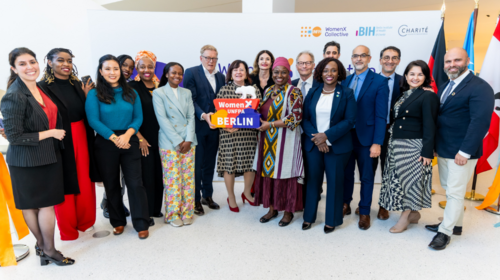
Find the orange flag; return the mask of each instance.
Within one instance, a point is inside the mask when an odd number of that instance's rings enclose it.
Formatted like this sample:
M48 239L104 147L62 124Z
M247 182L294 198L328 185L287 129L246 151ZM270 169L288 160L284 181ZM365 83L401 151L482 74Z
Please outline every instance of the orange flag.
M9 212L18 234L20 240L29 234L29 230L24 220L21 210L16 209L13 194L10 175L5 162L3 156L0 156L0 266L4 267L6 266L17 265L16 258L14 253L11 235L9 216Z
M479 210L483 210L496 202L500 194L500 173L498 168L497 172L491 187L490 187L488 192L482 204L476 207Z

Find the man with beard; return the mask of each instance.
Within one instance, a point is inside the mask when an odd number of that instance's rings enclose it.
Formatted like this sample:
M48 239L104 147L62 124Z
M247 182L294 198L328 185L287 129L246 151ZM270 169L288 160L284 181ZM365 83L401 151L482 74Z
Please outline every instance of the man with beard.
M387 126L386 126L384 142L381 149L381 153L379 158L373 158L373 172L375 176L378 165L379 159L380 158L381 171L383 175L384 168L388 145L388 141L390 136L389 132L390 124L392 121L392 109L396 101L400 94L400 85L401 75L395 73L396 69L400 62L401 52L399 48L393 46L389 46L380 51L380 64L382 67L381 76L387 79L389 88L388 103ZM389 217L389 212L380 206L377 218L381 220L387 220Z
M461 48L453 48L446 53L444 59L444 70L451 80L439 88L438 95L440 102L440 108L438 117L435 150L438 158L439 174L441 185L446 191L447 202L442 223L434 225L426 225L427 229L437 233L429 245L432 249L439 250L445 249L451 238L452 234L461 235L464 211L464 198L467 185L474 171L478 159L482 154L482 141L488 130L494 105L494 92L489 84L472 73L467 68L470 61L466 51Z
M351 59L355 69L355 73L346 78L343 84L353 89L358 108L355 128L351 130L352 139L354 148L344 173L345 178L344 183L344 215L351 214L350 204L354 188L354 176L356 161L359 169L361 185L359 208L360 219L358 225L360 229L367 230L370 226L370 211L374 182L373 163L373 159L380 155L385 136L387 121L389 88L387 79L369 70L368 65L371 59L370 51L368 47L361 45L353 49Z

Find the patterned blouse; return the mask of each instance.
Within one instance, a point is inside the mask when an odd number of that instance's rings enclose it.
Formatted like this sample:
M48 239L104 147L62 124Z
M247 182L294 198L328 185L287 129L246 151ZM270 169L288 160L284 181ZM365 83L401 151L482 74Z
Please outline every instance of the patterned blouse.
M294 88L290 93L287 102L289 102L289 108L291 108L290 112L283 112L283 103L287 90L292 85L287 84L281 87L277 90L278 94L272 105L268 114L268 121L273 121L281 119L287 126L292 131L298 126L299 126L302 120L302 111L303 99L302 94L298 88ZM275 87L279 87L276 85L272 85L267 89L264 97L260 105L261 106L271 97L274 91ZM289 113L284 116L283 117L284 113Z

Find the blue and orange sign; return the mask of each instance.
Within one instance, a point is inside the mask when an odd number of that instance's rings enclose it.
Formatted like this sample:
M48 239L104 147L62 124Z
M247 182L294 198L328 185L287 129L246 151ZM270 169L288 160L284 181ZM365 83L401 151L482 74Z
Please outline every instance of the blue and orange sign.
M256 128L260 127L260 114L255 110L258 106L260 101L259 99L215 99L214 102L217 112L211 116L211 121L217 128Z

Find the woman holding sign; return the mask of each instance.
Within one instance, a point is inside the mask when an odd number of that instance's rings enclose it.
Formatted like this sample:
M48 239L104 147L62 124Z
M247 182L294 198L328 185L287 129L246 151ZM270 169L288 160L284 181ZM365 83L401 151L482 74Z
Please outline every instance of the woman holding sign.
M303 209L302 186L304 174L301 141L301 132L298 128L302 120L302 94L300 90L291 85L290 76L290 65L287 59L283 57L278 57L273 64L272 76L275 84L266 90L260 110L262 124L257 130L261 131L257 156L257 174L255 182L255 205L263 204L265 208L269 207L269 212L260 219L260 223L265 223L276 217L279 211L286 211L278 225L282 227L287 226L293 220L293 212Z
M246 199L250 205L254 206L251 190L255 175L253 167L253 161L257 144L257 132L255 129L243 128L221 128L219 136L219 150L217 162L217 171L219 178L223 176L228 193L228 204L231 211L235 212L239 212L234 192L234 185L235 177L244 176L244 191L241 195L244 204ZM247 97L245 93L239 93L239 91L246 92L247 90L254 90L256 96L252 98L262 99L261 93L255 85L251 86L252 81L249 76L249 70L247 65L244 61L236 60L230 65L226 79L227 85L222 87L217 95L216 99L242 99Z

